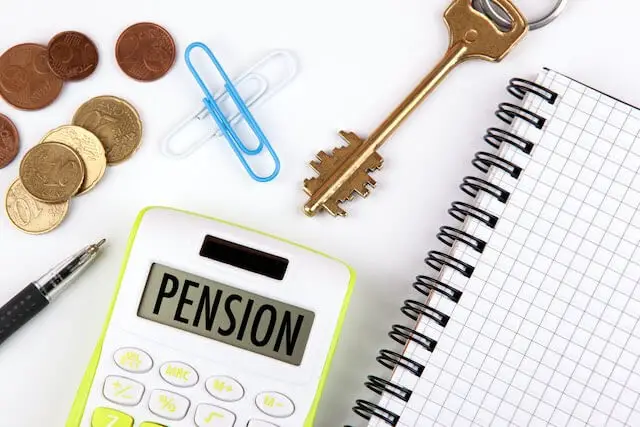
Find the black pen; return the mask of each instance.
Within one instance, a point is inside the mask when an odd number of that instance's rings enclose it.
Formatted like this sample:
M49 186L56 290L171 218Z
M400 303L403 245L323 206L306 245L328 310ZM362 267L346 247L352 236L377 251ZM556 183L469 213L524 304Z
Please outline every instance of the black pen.
M101 247L107 240L103 239L97 243L89 245L60 263L40 278L27 286L0 309L0 344L8 338L21 327L38 314L42 310L59 294L72 283L77 276L95 260Z

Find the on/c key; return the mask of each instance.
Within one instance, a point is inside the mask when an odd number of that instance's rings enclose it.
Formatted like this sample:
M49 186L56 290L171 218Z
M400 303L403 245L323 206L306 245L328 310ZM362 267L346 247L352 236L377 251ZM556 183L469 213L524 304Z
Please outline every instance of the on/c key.
M132 427L134 420L132 417L125 413L110 408L100 407L94 410L91 421L91 427Z

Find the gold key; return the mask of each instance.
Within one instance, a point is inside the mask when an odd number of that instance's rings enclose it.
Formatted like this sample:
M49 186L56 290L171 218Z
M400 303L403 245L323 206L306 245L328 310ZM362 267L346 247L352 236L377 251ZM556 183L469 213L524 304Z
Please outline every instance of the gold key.
M331 154L322 151L317 154L317 160L311 162L312 168L318 173L317 177L305 180L303 189L310 197L303 209L308 216L314 216L322 207L333 215L345 216L346 212L340 207L340 203L352 199L356 193L366 198L370 188L376 185L369 173L382 167L383 159L376 151L439 84L455 66L469 59L482 59L496 62L501 60L517 43L526 34L528 27L525 19L519 10L508 0L492 0L508 14L512 22L512 28L505 32L501 31L490 19L472 7L472 0L454 0L445 13L444 18L449 30L450 42L447 52L439 63L375 131L365 140L352 132L340 131L340 135L348 145L334 149Z

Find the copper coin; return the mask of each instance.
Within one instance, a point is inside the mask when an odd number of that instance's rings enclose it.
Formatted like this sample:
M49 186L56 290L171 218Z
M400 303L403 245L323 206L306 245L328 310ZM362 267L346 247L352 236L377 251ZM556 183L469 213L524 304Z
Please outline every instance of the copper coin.
M97 49L94 43L85 35L79 32L71 31L67 31L58 34L51 39L48 46L48 63L52 72L58 77L66 81L80 80L88 77L94 72L98 65L99 57Z
M167 30L156 24L150 23L138 23L127 28L120 36L116 45L116 58L119 65L126 74L134 79L141 81L154 81L164 76L170 69L175 62L176 52L175 42Z
M0 169L5 167L13 161L19 152L19 135L17 129L12 121L4 115L0 114Z
M53 74L48 64L47 55L47 48L37 44L27 43L12 47L0 56L0 95L9 103L17 108L27 110L38 110L51 104L61 92L63 81Z

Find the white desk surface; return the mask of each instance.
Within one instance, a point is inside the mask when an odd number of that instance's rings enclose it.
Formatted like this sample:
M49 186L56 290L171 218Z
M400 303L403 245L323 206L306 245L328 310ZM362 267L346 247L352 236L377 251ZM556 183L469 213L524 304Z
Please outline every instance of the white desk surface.
M469 162L476 151L489 148L481 141L487 127L500 124L493 114L498 103L510 99L504 89L511 76L532 78L542 66L552 67L632 103L640 104L639 57L637 53L637 21L640 5L634 0L572 0L562 18L546 28L532 33L501 63L472 62L459 67L381 151L386 167L373 175L379 184L368 199L346 204L351 216L338 220L325 214L310 220L300 210L306 199L300 183L313 174L307 164L319 150L329 150L341 142L335 133L342 128L367 135L442 56L448 40L441 17L449 0L366 0L307 2L292 0L189 1L113 0L107 2L26 0L2 2L0 52L21 42L47 43L50 37L62 30L80 30L95 40L101 54L99 68L88 80L65 85L61 96L52 106L37 112L19 112L0 99L0 111L15 120L23 139L20 157L50 129L69 122L76 108L91 97L103 94L121 95L137 106L145 125L141 150L128 162L108 169L103 181L90 193L72 201L70 214L60 228L44 236L29 236L13 228L3 211L0 217L0 301L7 300L60 259L90 242L106 236L110 244L100 260L62 297L0 347L0 427L62 426L103 324L131 226L139 210L148 205L169 205L239 222L308 245L348 261L360 275L317 418L316 426L363 425L350 410L356 398L373 396L362 384L368 374L388 372L374 361L379 348L391 345L386 333L394 322L405 322L398 309L404 299L417 296L411 287L415 275L428 271L422 260L429 249L441 247L434 237L440 225L449 222L446 211L452 201L463 198L457 187L463 177L474 172ZM208 146L186 161L167 160L159 151L159 142L175 121L198 105L201 95L181 57L185 47L196 39L207 43L234 76L272 49L289 48L298 54L302 72L290 87L256 111L256 116L282 158L282 171L273 183L259 184L248 178L224 140ZM117 68L113 52L116 39L125 27L140 20L162 23L176 39L180 59L164 79L144 85L128 78ZM0 172L0 189L3 193L18 173L19 159ZM517 0L524 9L538 2Z

